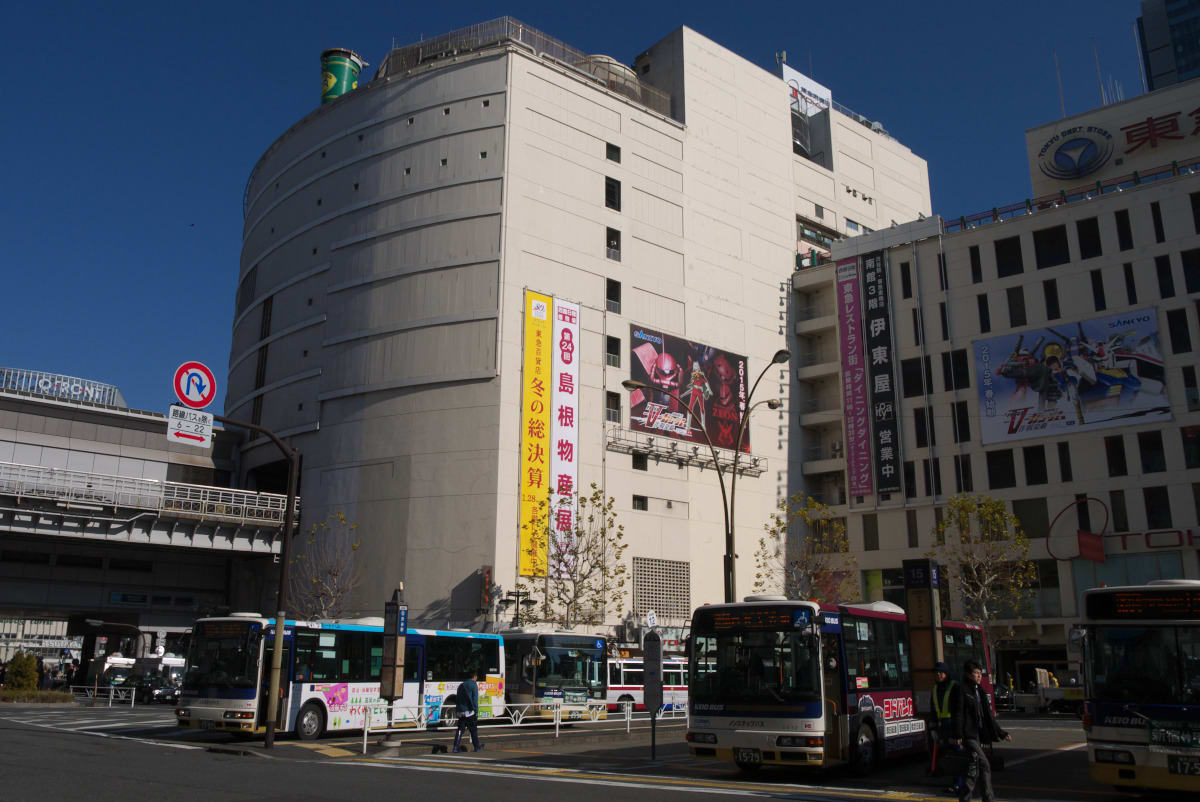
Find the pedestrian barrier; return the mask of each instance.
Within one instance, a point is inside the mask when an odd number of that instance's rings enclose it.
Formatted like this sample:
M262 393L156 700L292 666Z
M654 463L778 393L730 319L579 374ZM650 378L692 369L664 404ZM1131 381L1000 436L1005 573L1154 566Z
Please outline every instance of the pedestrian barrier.
M87 685L85 686L70 686L70 691L77 703L89 706L103 705L109 707L116 705L127 705L132 709L136 704L136 689L132 687L126 687L103 685Z
M581 726L611 721L616 716L609 716L607 702L588 703L586 712L572 709L564 718L562 706L543 703L506 704L503 715L480 719L480 724L494 725L498 722L511 722L504 727L554 727L554 737L559 738L562 724ZM365 713L362 753L367 754L370 734L389 736L394 733L427 732L431 727L427 708L394 706L381 703L368 707ZM631 706L624 705L617 714L624 718L627 734L631 732L633 720L650 721L651 711L634 711ZM686 708L680 704L669 703L657 712L657 721L687 718ZM379 714L388 715L389 708L391 715L386 727L371 727L371 721ZM457 728L457 718L437 718L433 723L443 723L450 728Z

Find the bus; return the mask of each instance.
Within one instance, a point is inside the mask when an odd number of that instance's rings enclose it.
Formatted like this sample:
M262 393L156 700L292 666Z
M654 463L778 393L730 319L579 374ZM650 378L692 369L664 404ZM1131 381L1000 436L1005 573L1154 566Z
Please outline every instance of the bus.
M384 727L390 722L416 722L420 711L428 724L436 725L453 717L456 689L471 668L478 672L480 720L504 715L504 645L501 636L478 632L407 629L403 697L394 701L391 717L379 695L383 648L383 618L330 621L286 621L280 684L284 716L281 731L293 731L302 740L314 740L327 732L362 729L369 719L371 727ZM176 716L180 727L217 730L246 735L264 730L274 641L274 620L255 613L235 613L229 616L198 619L194 626Z
M502 632L505 649L507 683L505 687L507 700L514 705L529 705L524 711L525 716L553 718L558 708L562 720L579 720L589 716L589 706L606 701L608 672L606 640L601 636L562 632L546 632L520 629ZM604 707L592 713L593 717L605 717Z
M927 751L926 723L914 701L907 616L902 608L887 602L835 605L773 597L749 597L746 602L703 606L694 612L691 630L687 742L692 756L731 760L745 771L767 765L819 768L848 764L859 774L869 773L882 758ZM987 666L987 639L977 626L947 622L942 636L952 640L944 650L952 660L974 659ZM984 687L991 693L991 681L985 676Z
M644 687L643 660L639 657L609 659L608 667L607 710L611 712L623 711L627 708L633 710L644 710ZM680 710L686 707L688 668L686 658L674 657L663 657L663 710Z
M1082 628L1072 635L1082 641L1084 672L1084 726L1092 780L1120 788L1200 792L1200 580L1158 580L1145 585L1087 589L1082 593Z

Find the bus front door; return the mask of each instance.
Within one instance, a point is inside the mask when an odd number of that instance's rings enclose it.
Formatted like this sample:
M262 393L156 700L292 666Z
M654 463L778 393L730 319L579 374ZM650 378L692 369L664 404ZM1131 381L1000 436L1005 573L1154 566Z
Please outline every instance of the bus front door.
M270 693L270 678L272 666L272 658L274 639L266 641L263 651L261 681L256 729L265 731L268 716ZM280 699L279 703L280 721L279 731L286 731L288 727L288 704L290 696L292 668L291 664L292 642L286 638L280 672L279 689Z
M823 675L824 747L824 762L826 766L842 762L846 759L843 747L847 740L845 730L847 719L844 707L845 694L843 685L844 667L842 663L841 635L833 633L821 633L821 648Z

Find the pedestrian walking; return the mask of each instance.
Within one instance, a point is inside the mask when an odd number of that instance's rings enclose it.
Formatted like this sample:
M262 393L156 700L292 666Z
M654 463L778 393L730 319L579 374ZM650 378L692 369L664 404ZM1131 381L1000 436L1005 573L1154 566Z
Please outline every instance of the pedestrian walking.
M461 741L464 730L469 730L473 749L476 753L484 748L479 739L477 730L478 722L478 699L477 672L474 668L469 671L469 678L461 683L456 694L456 709L457 727L453 749L455 753L463 752Z
M999 726L992 712L988 698L981 686L982 674L981 666L969 660L964 667L963 681L951 693L951 719L955 744L962 747L971 761L959 793L959 802L969 802L976 788L980 791L983 802L994 802L995 797L991 779L991 768L988 756L983 750L982 745L1001 740L1011 740L1011 736Z
M930 773L936 775L941 768L957 766L961 761L951 759L951 752L961 752L962 747L954 744L955 737L952 722L952 693L958 682L950 677L951 670L947 663L939 662L934 667L936 682L931 694L935 728L934 732L936 739ZM952 783L945 790L956 795L961 787L962 777L957 770L948 771Z

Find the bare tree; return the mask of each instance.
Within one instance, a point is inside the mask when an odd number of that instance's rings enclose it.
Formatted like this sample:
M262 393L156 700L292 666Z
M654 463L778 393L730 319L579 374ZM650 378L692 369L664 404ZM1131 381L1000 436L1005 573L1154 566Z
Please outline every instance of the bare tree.
M297 618L316 620L339 618L348 614L346 607L350 595L361 583L357 560L357 552L361 543L357 533L358 524L349 522L341 511L328 515L327 520L311 526L303 549L298 549L292 560L288 603Z
M788 498L781 499L777 509L764 526L765 534L760 540L756 555L756 570L754 588L756 592L781 594L793 599L818 598L831 601L846 602L857 600L861 596L857 559L850 551L844 521L835 516L832 509L811 497L795 494Z
M547 575L544 581L529 578L519 584L522 595L541 596L541 601L521 617L531 622L546 622L567 630L581 624L600 625L608 615L620 616L624 606L628 570L622 558L627 546L624 541L623 526L617 523L613 497L606 497L596 484L592 482L588 496L578 491L562 496L554 505L543 501L527 529L542 534L548 540Z
M983 495L957 494L950 499L943 515L933 530L936 545L927 555L943 565L950 581L951 594L961 598L964 620L987 627L1000 618L1020 618L1028 607L1037 576L1036 564L1029 559L1030 543L1017 517L1007 509L1003 501Z

